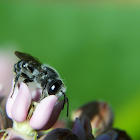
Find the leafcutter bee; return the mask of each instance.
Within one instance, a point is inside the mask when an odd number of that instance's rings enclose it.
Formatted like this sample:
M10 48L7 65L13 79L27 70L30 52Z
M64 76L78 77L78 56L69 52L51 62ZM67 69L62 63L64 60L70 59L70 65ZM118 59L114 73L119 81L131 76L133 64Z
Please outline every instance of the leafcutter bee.
M14 93L14 91L20 77L24 80L22 81L27 84L27 83L34 82L37 86L37 87L42 89L42 94L40 98L39 102L45 97L50 95L54 95L60 98L63 96L64 96L64 100L63 107L64 109L65 100L67 100L67 115L68 117L68 112L69 104L67 96L65 95L66 89L63 83L62 79L60 79L60 77L57 71L53 68L45 64L42 64L38 59L34 57L29 54L24 53L16 51L15 50L15 55L21 60L16 63L15 63L13 71L15 75L14 82L13 92L11 96L12 97Z

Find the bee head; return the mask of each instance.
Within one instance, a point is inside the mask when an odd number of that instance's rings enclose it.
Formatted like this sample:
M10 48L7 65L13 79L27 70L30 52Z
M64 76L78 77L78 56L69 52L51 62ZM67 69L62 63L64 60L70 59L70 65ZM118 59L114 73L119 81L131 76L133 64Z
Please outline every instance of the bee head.
M58 79L54 79L50 81L48 85L48 94L51 95L55 95L59 98L62 98L60 97L64 96L64 99L62 111L64 108L65 102L67 102L67 118L68 116L68 112L69 104L68 99L65 93L66 91L66 87L65 89L63 82L62 84L62 80Z

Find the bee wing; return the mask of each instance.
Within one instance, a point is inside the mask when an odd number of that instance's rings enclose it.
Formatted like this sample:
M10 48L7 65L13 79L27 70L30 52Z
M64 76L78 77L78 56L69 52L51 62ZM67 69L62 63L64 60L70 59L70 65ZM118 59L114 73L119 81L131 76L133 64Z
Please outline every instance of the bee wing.
M29 54L16 51L15 50L15 55L20 59L26 61L32 61L33 64L39 67L41 67L42 63L36 58L32 56Z

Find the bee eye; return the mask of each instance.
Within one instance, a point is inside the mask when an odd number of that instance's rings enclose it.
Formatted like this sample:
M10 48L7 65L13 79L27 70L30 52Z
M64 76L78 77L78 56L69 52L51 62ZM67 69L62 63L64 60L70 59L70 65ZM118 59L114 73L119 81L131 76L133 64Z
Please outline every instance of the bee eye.
M63 83L56 81L52 84L51 85L48 91L49 96L50 95L55 95L61 87L61 84Z
M26 68L26 62L23 62L22 65L23 68Z

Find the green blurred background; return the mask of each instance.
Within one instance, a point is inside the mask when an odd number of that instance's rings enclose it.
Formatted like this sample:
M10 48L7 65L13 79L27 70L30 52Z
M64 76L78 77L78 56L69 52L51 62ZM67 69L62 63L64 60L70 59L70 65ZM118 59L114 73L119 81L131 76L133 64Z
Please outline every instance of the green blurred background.
M8 44L8 46L16 46L17 50L25 52L33 55L40 59L41 62L49 64L58 70L68 89L66 93L69 99L70 105L70 112L85 103L92 100L99 100L107 101L113 109L115 114L115 118L114 127L126 130L131 137L136 140L140 139L139 130L140 120L139 122L140 114L140 61L140 8L139 4L130 2L129 5L127 2L121 3L105 3L100 2L96 3L91 1L87 2L82 1L72 2L58 2L54 4L49 2L26 1L5 2L0 1L0 44L1 48ZM66 116L66 111L62 111L62 115Z

